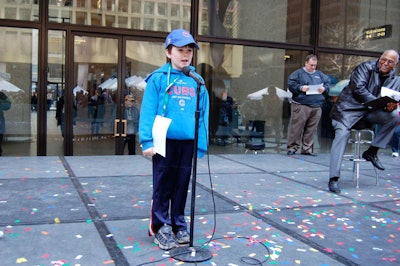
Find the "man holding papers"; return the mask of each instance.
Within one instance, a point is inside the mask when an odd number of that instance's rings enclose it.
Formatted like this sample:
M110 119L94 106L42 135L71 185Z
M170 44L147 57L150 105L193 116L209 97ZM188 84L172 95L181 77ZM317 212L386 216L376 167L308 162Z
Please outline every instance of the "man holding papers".
M397 51L393 50L386 50L377 61L370 61L362 63L354 69L350 77L349 83L341 92L331 111L332 124L335 130L335 137L332 143L330 165L330 177L328 185L330 191L336 193L340 193L341 189L339 188L338 181L340 177L340 167L352 128L356 125L365 124L373 125L375 124L380 125L380 129L370 146L362 155L364 159L371 162L377 169L384 170L384 168L377 156L378 148L385 148L390 141L399 119L397 112L392 112L397 108L397 103L389 102L381 108L369 108L365 103L373 101L381 96L381 88L384 87L398 91L400 90L400 79L395 72L395 67L398 63L399 59L399 55Z
M287 147L287 155L294 155L297 150L301 148L301 154L306 155L317 156L312 150L314 141L314 132L316 129L320 120L322 112L322 106L325 100L328 95L330 86L329 77L320 71L316 69L318 60L316 55L310 54L306 58L304 67L293 72L288 78L288 89L292 92L291 115L291 121L288 134Z

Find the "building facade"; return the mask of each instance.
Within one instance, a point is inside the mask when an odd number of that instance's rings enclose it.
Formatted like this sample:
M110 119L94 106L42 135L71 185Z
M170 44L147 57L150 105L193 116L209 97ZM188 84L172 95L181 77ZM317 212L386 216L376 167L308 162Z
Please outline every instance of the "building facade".
M333 135L328 114L333 99L338 92L340 81L348 79L352 69L362 61L377 58L384 49L400 49L400 2L396 0L289 0L285 1L265 0L45 0L0 0L0 88L12 101L11 109L4 112L6 123L3 145L3 156L101 155L128 154L125 147L126 119L124 115L124 96L134 94L136 107L140 109L145 85L143 78L165 62L164 40L168 32L176 28L186 28L200 44L200 50L196 52L193 64L205 79L211 101L210 126L210 153L244 152L244 145L253 131L258 131L266 145L266 152L285 151L287 130L290 119L290 95L287 90L287 77L293 71L303 66L305 56L311 52L319 56L318 68L331 77L333 89L324 109L319 129L316 133L316 149L322 151L329 150ZM276 92L279 100L267 101ZM255 126L255 122L261 122L261 126Z

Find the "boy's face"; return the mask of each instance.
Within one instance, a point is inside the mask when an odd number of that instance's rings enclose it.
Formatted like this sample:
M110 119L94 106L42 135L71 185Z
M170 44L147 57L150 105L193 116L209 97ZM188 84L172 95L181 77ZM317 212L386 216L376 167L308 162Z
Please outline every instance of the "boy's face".
M170 50L166 48L166 55L171 61L171 63L173 68L178 70L182 70L183 67L188 66L189 66L192 60L193 54L193 48L192 48L188 46L180 47L172 46Z
M126 99L125 102L125 107L127 107L128 108L133 106L134 100Z

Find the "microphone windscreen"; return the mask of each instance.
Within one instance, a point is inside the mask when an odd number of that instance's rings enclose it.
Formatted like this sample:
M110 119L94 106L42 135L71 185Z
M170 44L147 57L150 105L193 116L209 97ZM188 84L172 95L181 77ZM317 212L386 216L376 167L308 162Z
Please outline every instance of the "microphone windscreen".
M182 72L186 75L189 76L190 71L191 71L190 67L186 66L182 68Z

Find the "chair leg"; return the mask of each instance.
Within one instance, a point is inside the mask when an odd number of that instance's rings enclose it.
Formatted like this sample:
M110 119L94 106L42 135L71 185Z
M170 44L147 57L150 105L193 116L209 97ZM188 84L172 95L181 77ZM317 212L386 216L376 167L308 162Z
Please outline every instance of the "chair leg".
M375 174L376 178L376 186L379 186L379 174L376 168L374 167Z
M359 178L360 168L359 164L360 162L358 161L354 163L355 165L356 182L356 188L359 189Z

